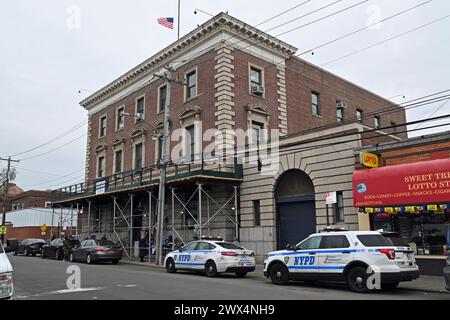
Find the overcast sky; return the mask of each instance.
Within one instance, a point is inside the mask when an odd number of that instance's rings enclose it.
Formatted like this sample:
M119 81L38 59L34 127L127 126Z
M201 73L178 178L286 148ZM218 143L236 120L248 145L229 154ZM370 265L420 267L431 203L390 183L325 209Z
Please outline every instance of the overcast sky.
M176 16L177 0L152 1L144 0L121 1L117 0L39 0L1 1L0 8L0 156L14 155L30 149L54 138L87 119L87 112L77 104L90 93L79 89L95 91L176 40L177 32L156 24L156 18ZM450 18L328 65L324 68L387 98L398 96L392 100L399 103L450 88ZM25 189L41 189L58 187L83 181L87 127L83 125L69 134L43 147L16 157L23 160L17 166L17 184ZM332 17L286 34L280 38L304 51L368 25L377 19L382 19L428 0L377 0L367 2ZM434 0L426 5L350 37L303 56L307 60L318 65L322 64L415 28L450 14L450 0ZM281 1L261 0L250 1L234 0L182 0L181 35L185 34L211 17L203 13L193 14L195 7L215 15L223 10L253 26L306 0L285 0ZM363 0L343 0L330 7L269 32L276 35L358 3ZM264 31L336 1L332 0L313 0L278 18L258 27ZM445 105L442 102L408 111L407 116L409 121L450 113L450 102ZM412 135L430 133L429 129ZM433 130L450 130L449 126Z

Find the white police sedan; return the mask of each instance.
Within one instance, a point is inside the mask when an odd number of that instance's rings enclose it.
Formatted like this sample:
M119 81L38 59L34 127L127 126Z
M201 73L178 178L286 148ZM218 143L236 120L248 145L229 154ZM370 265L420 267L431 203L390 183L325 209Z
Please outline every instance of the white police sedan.
M166 272L173 273L179 270L203 271L208 277L213 277L220 273L235 273L237 277L245 277L247 273L255 270L255 263L254 252L246 249L234 243L228 242L221 240L212 240L207 238L198 241L194 241L189 243L180 249L169 253L165 259Z

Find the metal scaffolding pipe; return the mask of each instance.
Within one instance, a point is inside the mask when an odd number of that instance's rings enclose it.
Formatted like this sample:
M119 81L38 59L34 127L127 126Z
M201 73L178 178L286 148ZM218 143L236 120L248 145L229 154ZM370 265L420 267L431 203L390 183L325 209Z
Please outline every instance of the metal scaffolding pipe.
M133 245L133 219L134 201L134 194L131 194L130 197L131 204L130 205L130 242L129 240L130 249L129 251L131 256L132 253Z
M91 214L91 203L93 202L89 201L88 202L88 216L87 233L88 237L90 237L90 230Z
M234 194L235 202L234 200L235 218L236 223L235 226L235 237L238 242L239 240L239 232L238 215L238 187L236 186L234 186Z
M172 205L171 203L172 209L172 233L171 231L172 237L172 250L175 250L175 214L175 205L174 188L171 188L172 194Z
M198 205L198 209L199 227L199 237L201 240L202 236L202 184L198 184L198 194L199 198L198 201L199 201Z
M151 244L152 228L152 192L150 191L148 192L149 196L149 220L148 233L149 249L148 262L151 263L151 258L152 248Z

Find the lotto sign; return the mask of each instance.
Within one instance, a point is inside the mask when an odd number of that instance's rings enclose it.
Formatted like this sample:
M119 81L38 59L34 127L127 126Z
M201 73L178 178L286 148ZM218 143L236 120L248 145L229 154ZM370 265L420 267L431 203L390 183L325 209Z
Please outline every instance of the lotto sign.
M336 192L329 192L325 194L326 200L326 204L333 204L337 203L337 197Z
M0 235L5 235L7 232L7 227L5 226L0 226Z
M41 229L41 232L44 233L46 232L47 228L48 227L44 224L43 224L40 229Z
M364 165L366 167L373 168L377 168L379 165L378 155L371 153L366 152L362 152L361 154L360 152L360 163Z

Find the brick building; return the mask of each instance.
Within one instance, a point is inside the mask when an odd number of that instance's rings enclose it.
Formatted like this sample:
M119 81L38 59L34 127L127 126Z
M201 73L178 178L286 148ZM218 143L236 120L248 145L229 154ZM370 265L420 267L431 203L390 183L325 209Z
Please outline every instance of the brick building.
M450 246L450 131L435 134L407 139L395 142L388 142L356 149L356 170L353 179L354 198L355 206L359 208L359 221L360 229L367 230L382 230L399 232L405 243L412 247L416 254L422 273L441 275ZM379 167L366 169L360 161L359 155L362 151L379 156Z
M45 208L43 207L49 206L49 202L51 201L51 191L29 190L30 191L25 191L14 196L8 198L9 202L11 203L12 211L22 209L36 207Z
M160 168L158 164L161 154L161 135L168 88L153 74L161 73L169 63L175 68L172 77L184 83L171 85L170 122L171 140L167 149L172 155L168 170L168 183L165 224L167 233L188 242L195 234L219 234L229 240L237 238L261 257L266 252L291 241L296 228L306 227L296 234L299 238L326 225L324 199L324 193L340 188L339 222L355 230L358 226L357 215L352 205L351 174L354 168L353 149L372 142L397 141L407 137L403 130L384 132L381 128L406 122L404 110L381 97L296 57L296 48L224 13L221 13L82 101L81 105L88 111L89 122L85 182L54 191L53 202L59 206L78 205L85 208L82 218L85 233L109 233L131 251L133 243L141 237L142 231L155 223L156 202ZM246 133L244 144L251 147L244 150L237 145L237 129ZM216 148L215 153L203 155L212 140ZM270 155L261 161L259 152L267 147ZM321 147L312 141L321 137L328 137ZM213 139L205 139L204 134L210 129L214 129ZM293 183L298 187L295 191L285 187ZM389 114L381 114L387 107L394 108ZM305 217L295 214L299 210L307 211ZM279 147L272 148L272 142L279 139ZM232 159L223 164L223 154Z

